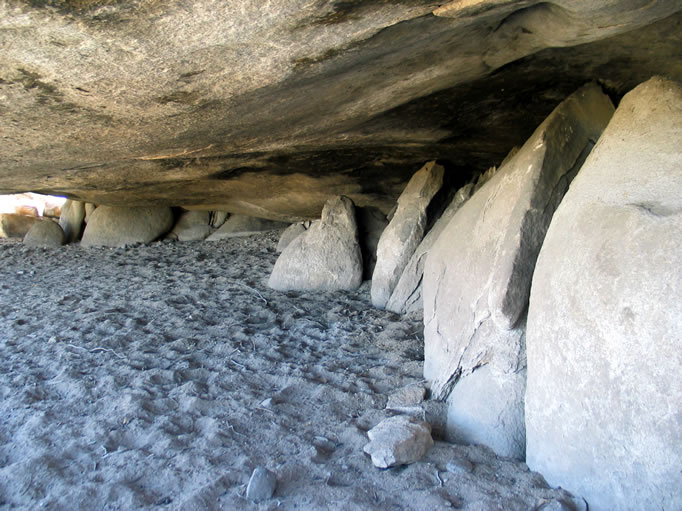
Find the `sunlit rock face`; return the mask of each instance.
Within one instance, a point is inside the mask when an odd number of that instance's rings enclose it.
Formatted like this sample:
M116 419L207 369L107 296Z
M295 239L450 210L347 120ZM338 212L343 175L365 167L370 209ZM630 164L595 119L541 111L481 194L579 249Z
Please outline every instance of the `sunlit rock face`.
M199 0L0 0L0 193L43 191L93 203L135 206L153 204L228 211L282 220L318 217L326 198L346 194L358 207L375 206L387 214L410 176L426 161L436 159L461 181L499 162L513 145L520 145L559 102L586 81L599 80L615 100L654 73L682 80L680 8L679 0L530 1L486 0L429 1L417 0L386 1L274 0L270 2Z

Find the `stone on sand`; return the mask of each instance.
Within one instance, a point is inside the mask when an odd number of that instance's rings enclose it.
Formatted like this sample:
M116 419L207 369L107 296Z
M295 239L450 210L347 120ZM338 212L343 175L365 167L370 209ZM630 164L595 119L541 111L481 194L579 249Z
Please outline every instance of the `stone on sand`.
M552 215L573 177L607 124L614 110L610 100L596 84L590 84L578 90L561 103L536 130L526 143L455 213L429 252L425 265L423 285L425 333L425 354L424 373L435 399L448 399L448 440L489 445L499 455L522 459L525 455L525 435L523 399L525 384L525 354L524 339L525 317L534 265ZM493 403L497 413L492 413L488 403ZM465 388L477 392L474 397Z
M420 383L411 384L401 388L389 395L386 407L387 409L396 410L400 410L406 408L416 407L423 403L426 395L426 389L424 385Z
M468 184L458 190L451 202L419 245L411 257L403 272L386 305L385 309L400 314L423 310L422 285L424 267L427 255L433 245L455 214L472 194L473 184Z
M127 244L144 243L152 242L167 233L173 227L173 215L170 207L120 207L103 205L96 208L92 214L83 234L81 245L86 247L93 246L122 246Z
M428 423L412 417L400 416L395 416L383 420L368 432L370 442L364 446L364 452L371 456L373 464L379 468L388 468L393 466L413 463L418 461L423 457L433 444L433 440L431 436L431 428Z
M263 501L271 498L275 491L277 483L276 475L265 467L258 467L253 471L248 484L246 494L248 500L255 502Z
M31 216L20 215L13 213L4 213L0 215L0 238L23 238L34 224L40 220L38 218Z
M207 241L217 241L225 239L252 235L260 232L272 230L279 230L287 227L287 223L243 215L233 214L225 221L219 229L206 238Z
M371 296L372 304L376 307L384 309L407 263L424 236L427 220L427 208L432 199L442 186L444 172L444 168L433 161L426 164L414 174L398 199L397 208L389 224L382 233L377 246L376 264L372 277Z
M528 377L526 398L527 464L534 470L541 471L551 485L559 485L586 498L591 510L682 509L682 442L680 361L682 328L682 84L655 77L627 94L556 212L537 261L530 298L527 332Z
M85 203L75 200L69 199L65 201L62 207L59 223L65 234L67 243L72 243L79 240L83 231L83 225L86 214Z
M302 222L292 224L283 231L278 242L277 249L276 247L277 252L281 253L294 239L307 230L306 223Z
M219 227L223 224L228 213L213 211L208 211L192 210L183 212L171 231L165 237L182 241L199 241L205 239Z
M321 220L315 223L304 233L295 238L280 255L276 262L268 283L271 288L279 290L349 290L358 288L362 281L362 258L358 238L358 233L353 202L347 197L339 196L327 201L323 209Z
M23 243L29 246L56 247L64 245L66 241L66 237L64 232L58 223L54 221L45 219L37 222L31 227L24 238Z

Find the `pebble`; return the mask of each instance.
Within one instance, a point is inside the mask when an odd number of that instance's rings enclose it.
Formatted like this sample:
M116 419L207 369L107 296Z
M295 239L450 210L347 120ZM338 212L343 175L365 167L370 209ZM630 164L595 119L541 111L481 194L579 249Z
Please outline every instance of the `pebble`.
M472 463L468 460L464 458L456 458L451 461L447 463L446 468L447 471L455 474L460 473L469 473L473 471L474 467Z
M276 488L277 480L275 474L266 468L262 467L257 467L252 474L247 487L246 496L248 500L256 502L266 500L272 497Z

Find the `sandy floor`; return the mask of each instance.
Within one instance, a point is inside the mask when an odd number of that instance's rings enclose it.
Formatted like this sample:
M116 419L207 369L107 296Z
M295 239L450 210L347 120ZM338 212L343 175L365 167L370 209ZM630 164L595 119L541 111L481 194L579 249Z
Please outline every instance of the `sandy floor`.
M370 308L367 283L357 292L325 294L278 293L264 285L277 255L274 249L278 232L260 236L209 243L164 243L121 249L84 249L76 245L55 249L37 249L6 242L0 244L0 509L378 509L562 510L572 508L567 492L548 489L541 475L530 472L524 464L497 458L484 448L437 443L420 463L387 470L376 469L361 449L367 441L366 431L391 413L385 409L388 395L406 385L421 381L423 337L419 318L408 319ZM245 488L252 470L260 465L269 467L279 478L274 498L256 505L245 500ZM473 463L473 471L448 472L447 463L465 459ZM437 404L431 403L425 412L437 428Z

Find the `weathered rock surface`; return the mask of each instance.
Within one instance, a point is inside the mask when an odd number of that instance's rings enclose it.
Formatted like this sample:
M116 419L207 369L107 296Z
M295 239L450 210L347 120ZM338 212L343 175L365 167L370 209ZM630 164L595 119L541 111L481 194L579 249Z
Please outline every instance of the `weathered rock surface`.
M277 249L276 247L277 252L281 253L294 239L307 230L306 223L302 222L292 224L283 231L278 242ZM308 227L311 224L307 223Z
M433 197L441 188L443 181L444 168L433 161L424 165L420 170L415 173L398 200L397 208L389 224L382 233L377 246L376 264L372 277L371 295L372 303L375 307L384 308L388 301L404 269L423 238L427 220L427 208Z
M255 502L260 502L272 498L276 488L277 482L276 474L264 467L258 467L253 471L248 484L246 494L248 500Z
M66 244L66 237L64 232L58 223L51 220L40 220L32 225L23 240L23 243L29 246L56 247Z
M585 86L566 99L539 127L519 151L457 211L428 254L423 279L425 335L425 377L430 380L433 396L442 399L449 398L448 433L449 438L493 446L498 454L523 459L525 454L523 428L523 373L525 366L523 319L527 304L534 264L551 217L570 181L613 114L613 105L599 87L593 84ZM506 412L493 415L478 403L487 401ZM464 389L477 389L476 399L463 399ZM484 366L490 367L480 374L491 373L484 378L476 374ZM456 393L452 388L460 384L465 386Z
M187 211L183 212L173 228L165 237L181 241L196 241L205 239L219 227L226 219L228 213L209 211L201 211L196 210L192 211Z
M396 313L403 314L423 309L422 286L423 272L427 254L454 215L472 194L473 184L468 184L457 191L453 199L441 216L423 239L413 254L401 275L387 303L385 308Z
M619 96L658 70L681 78L679 17L680 1L594 0L448 2L423 0L336 2L235 0L231 2L169 0L165 2L124 0L5 0L0 3L0 105L3 157L0 167L0 191L41 190L99 204L193 206L291 221L317 217L328 196L348 194L359 206L374 205L387 213L417 164L434 158L447 160L463 172L482 171L499 161L511 146L521 143L561 99L588 79L602 80Z
M559 485L585 497L591 510L682 509L682 442L680 361L682 326L682 85L655 77L626 96L556 212L541 250L534 275L528 317L528 384L526 408L528 466L543 473L551 485Z
M217 241L225 239L250 235L269 230L279 230L287 227L286 223L259 218L243 215L230 215L228 219L224 221L221 227L205 239L208 241Z
M420 460L432 446L431 428L428 423L412 417L402 416L396 416L385 419L368 431L370 442L363 448L364 452L370 455L374 465L379 468L388 468L394 466L413 463Z
M0 215L0 237L7 238L23 238L34 224L40 220L34 216L19 215L12 213L4 213Z
M354 289L360 286L362 279L362 258L358 238L358 232L355 216L355 207L348 197L337 197L327 201L323 210L321 220L312 224L308 230L293 240L280 255L273 269L268 285L276 290L331 290Z
M86 213L85 205L82 201L68 200L62 205L62 208L59 223L65 234L67 243L72 243L79 240L83 231L83 225Z
M388 398L386 408L390 410L404 410L402 409L417 407L423 403L426 395L426 387L422 384L411 384L395 391Z
M135 208L104 206L99 206L92 214L86 227L81 242L81 246L122 246L127 244L148 243L157 239L167 233L173 227L173 215L169 207L139 207Z

